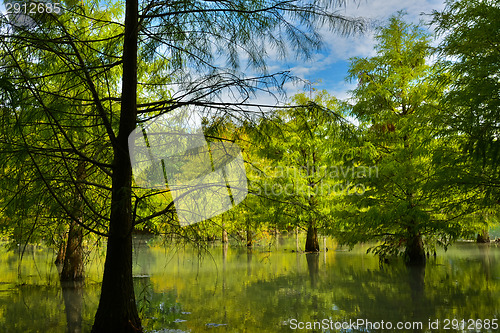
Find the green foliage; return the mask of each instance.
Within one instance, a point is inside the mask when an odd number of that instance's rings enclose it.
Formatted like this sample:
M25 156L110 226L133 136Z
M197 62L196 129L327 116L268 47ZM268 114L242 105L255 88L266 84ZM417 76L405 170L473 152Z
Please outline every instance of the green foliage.
M2 70L6 81L15 91L7 89L12 98L3 100L1 119L2 126L0 143L1 165L2 172L0 181L3 198L2 213L8 223L4 224L4 230L15 243L44 240L50 244L59 244L69 221L80 221L89 231L106 232L103 223L109 208L110 164L111 146L106 138L106 129L97 115L101 111L109 116L117 106L111 99L107 104L98 98L97 94L114 94L117 90L120 47L122 28L118 25L105 22L116 20L122 13L121 9L111 7L106 10L93 9L94 22L80 15L74 15L67 11L56 19L45 20L32 29L20 29L4 26L4 31L9 35L1 42ZM111 129L117 123L109 125Z
M500 174L499 164L500 160L500 145L498 138L500 126L498 112L500 105L500 50L500 2L496 0L487 1L447 1L444 11L433 13L433 23L437 26L436 31L444 38L436 51L442 60L437 64L442 71L439 81L450 86L441 102L441 108L445 111L438 121L447 125L442 135L456 141L460 148L460 154L469 164L469 180L464 184L470 186L481 185L486 201L482 204L495 205L498 199L498 181Z
M333 171L335 163L342 157L342 141L349 126L343 116L339 101L324 90L308 97L305 93L294 95L290 107L275 110L271 115L262 119L257 127L250 135L250 139L259 142L254 154L249 156L250 167L247 171L252 189L252 194L259 196L262 202L259 211L270 226L283 230L290 230L297 226L303 228L310 226L325 228L330 221L329 213L338 202L342 191L341 176Z
M120 88L124 73L123 59L124 11L122 4L115 2L105 3L68 1L60 15L50 14L34 17L31 26L15 26L2 17L1 68L0 92L4 103L2 107L2 182L4 214L8 221L5 233L15 224L12 219L23 225L22 230L31 230L32 219L42 216L47 220L42 225L53 226L52 219L63 225L69 220L81 220L88 231L104 235L107 231L111 202L111 180L114 170L113 161L116 154L118 130L123 122L119 114L122 107ZM286 73L266 75L267 46L272 45L284 57L287 43L300 55L307 57L321 45L318 29L325 26L345 34L363 30L364 20L344 17L327 11L332 6L342 6L343 2L331 1L286 2L276 1L170 1L168 6L151 2L141 4L138 26L139 39L131 44L137 44L139 56L137 74L137 119L139 123L176 109L194 105L210 117L224 113L241 119L248 116L242 111L250 93L283 85L288 78ZM133 187L133 212L138 229L166 233L175 220L168 191L149 191ZM249 78L239 71L242 53L248 60L249 65L266 76ZM38 239L61 232L41 228L39 237L22 231L24 239ZM222 92L232 94L238 101L232 106L218 100ZM171 94L173 84L179 89L176 94ZM225 56L226 65L216 61ZM79 177L76 170L83 170Z
M382 241L371 250L383 256L391 254L418 252L421 257L425 252L416 245L423 240L428 250L433 248L436 241L445 246L451 241L469 232L466 223L458 223L456 219L470 210L466 204L458 206L457 202L465 202L472 193L466 194L455 187L442 187L442 178L451 176L450 169L446 171L431 163L443 140L437 135L439 127L430 125L435 118L439 118L438 98L443 88L432 84L433 73L425 58L429 55L429 36L421 27L403 22L403 13L391 18L387 26L380 28L377 37L376 56L371 58L353 58L349 71L349 79L358 79L358 85L353 92L355 103L352 107L352 113L360 122L362 142L354 148L356 159L365 164L377 166L378 176L361 179L366 190L363 195L346 197L346 201L352 204L340 213L338 234L342 242L350 245L371 240Z

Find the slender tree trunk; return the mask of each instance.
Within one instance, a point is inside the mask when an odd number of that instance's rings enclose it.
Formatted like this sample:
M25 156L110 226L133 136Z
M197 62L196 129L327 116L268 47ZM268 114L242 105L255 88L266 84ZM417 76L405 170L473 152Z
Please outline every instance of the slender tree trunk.
M58 251L55 262L56 265L60 265L64 263L66 247L66 241L63 240L59 245ZM66 236L65 234L64 236Z
M228 235L227 231L225 227L225 223L223 223L222 226L223 230L222 231L222 243L228 243Z
M99 304L92 329L92 333L121 333L142 332L141 322L139 318L135 300L132 273L132 217L131 194L132 168L130 163L128 147L128 136L135 129L137 109L137 49L138 27L138 0L126 0L124 41L123 48L123 64L121 110L120 116L119 131L114 147L114 159L113 164L111 209L105 265Z
M248 222L247 221L246 230L246 246L248 247L252 247L253 245L252 231Z
M308 227L307 234L305 249L305 252L319 252L319 245L317 233L317 229L315 226L315 222L311 220Z
M295 236L296 244L296 251L299 252L299 230L297 225L295 228L295 234L296 238Z
M310 214L309 218L309 222L308 226L306 239L305 252L319 252L320 248L319 247L315 217ZM316 206L317 202L315 197L311 195L309 198L309 205L312 211ZM313 161L315 158L313 155ZM313 168L312 172L315 172Z
M278 249L280 244L279 243L279 231L277 227L277 223L274 227L275 244L276 248L277 249Z
M407 231L408 238L406 241L406 247L404 255L407 265L413 265L417 266L421 265L425 265L426 259L425 251L423 241L421 236L419 232L419 226L417 221L413 220L408 226ZM403 137L404 147L406 151L409 151L408 162L411 164L413 160L413 155L410 149L410 145L408 136L406 133ZM407 195L408 209L412 210L415 206L414 201L414 195L411 191ZM403 103L402 106L402 114L399 116L405 117L408 111L407 105ZM413 181L412 176L408 180Z

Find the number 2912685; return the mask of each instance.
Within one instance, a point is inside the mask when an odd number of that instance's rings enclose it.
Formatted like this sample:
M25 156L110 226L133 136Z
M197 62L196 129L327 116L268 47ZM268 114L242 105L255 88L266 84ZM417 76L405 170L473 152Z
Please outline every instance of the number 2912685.
M51 14L49 13L59 14L62 12L61 3L41 2L6 2L5 7L7 14L22 14L27 15L44 14L44 13Z

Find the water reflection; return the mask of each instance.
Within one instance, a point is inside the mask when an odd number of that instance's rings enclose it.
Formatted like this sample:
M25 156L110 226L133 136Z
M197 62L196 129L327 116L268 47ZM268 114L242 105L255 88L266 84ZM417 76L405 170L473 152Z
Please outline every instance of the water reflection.
M82 333L82 317L83 293L84 281L65 281L61 283L61 287L64 303L66 318L67 326L66 333Z
M490 248L489 244L477 244L479 253L480 253L479 258L481 259L483 272L482 270L482 272L486 280L489 280L490 278L491 273L490 269L491 263L490 252Z
M319 253L306 253L305 255L306 257L308 270L312 288L315 288L317 283L319 272Z
M410 289L412 302L415 304L419 304L424 297L425 281L425 267L421 266L407 266L406 268L408 276L409 287Z
M293 237L289 243L281 241L280 251L268 252L268 247L250 249L217 244L207 252L200 253L193 247L168 247L140 244L134 251L134 280L139 310L145 327L150 331L163 329L197 332L215 329L226 332L294 332L289 323L292 318L306 323L323 320L344 321L363 319L373 322L423 322L423 327L394 331L405 332L428 332L428 321L442 320L440 327L431 332L449 332L442 325L443 319L491 319L499 317L500 301L500 249L494 245L459 244L429 260L426 267L406 267L401 261L381 266L377 258L366 254L363 247L350 252L330 247L330 251L317 254L291 252L296 248L296 241ZM61 285L54 278L57 274L52 262L37 252L34 262L26 261L22 268L22 281L18 277L12 252L2 251L0 255L0 324L3 332L89 332L98 301L100 266L95 267L96 273L87 277L85 284ZM350 332L367 332L360 327ZM311 332L334 332L320 329Z
M252 274L252 265L253 253L251 248L247 248L247 265L246 263L247 271L247 276L251 276Z

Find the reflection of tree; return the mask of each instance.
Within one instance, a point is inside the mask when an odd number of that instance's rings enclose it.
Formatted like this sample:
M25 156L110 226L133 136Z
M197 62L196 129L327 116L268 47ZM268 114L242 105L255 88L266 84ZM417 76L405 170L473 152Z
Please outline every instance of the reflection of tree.
M304 321L330 318L335 321L364 318L370 321L422 321L426 325L429 319L456 318L498 318L500 306L500 280L500 252L498 248L468 246L464 249L457 245L450 249L448 253L428 262L427 267L419 270L397 263L379 266L377 258L358 253L327 252L326 263L319 265L319 256L290 253L260 253L258 247L248 254L246 247L224 249L218 246L213 248L213 257L209 256L198 266L198 252L178 251L179 260L165 260L165 249L155 248L139 254L138 261L142 263L146 255L151 258L150 264L133 279L139 308L146 330L177 329L194 332L205 331L207 323L227 324L227 332L291 332L288 326L278 324L294 317ZM98 299L99 285L87 282L85 289L65 289L62 296L59 287L28 284L10 287L0 294L0 327L2 332L60 332L62 328L78 327L80 319L83 332L89 329ZM9 267L9 257L0 253L0 270L3 282L16 280L15 262ZM67 301L78 302L80 296L81 303L70 308ZM223 268L224 285L217 283ZM66 314L61 311L64 300ZM81 308L81 319L77 316Z
M408 280L410 288L411 293L411 297L414 303L420 302L424 298L425 288L425 268L420 266L410 266L410 265L406 267L408 276Z
M316 287L317 280L319 272L319 254L317 253L305 253L306 257L309 275L311 283L311 287L314 288Z
M229 253L237 253L226 257L225 288L223 298L213 296L213 281L208 274L196 276L197 286L190 285L177 290L179 303L189 304L191 313L186 327L194 331L202 329L207 322L226 323L233 331L272 332L289 331L289 327L276 324L294 318L304 321L327 319L338 320L364 318L372 322L383 320L395 323L401 321L422 321L425 329L429 319L455 317L459 315L465 318L494 317L500 307L500 300L492 296L500 292L500 284L482 278L485 261L476 257L472 260L456 260L450 253L429 262L427 267L407 267L402 262L379 266L378 259L361 254L328 252L325 265L319 265L319 256L312 254L305 255L292 253L261 253L254 249L250 255L245 249L228 248ZM178 286L181 282L172 281L167 284L172 287L160 286L158 282L168 283L166 276L153 281L157 293ZM495 270L493 260L500 261L500 254L493 258L490 253L492 277L500 272L500 268ZM184 279L194 274L185 271L181 274ZM459 259L471 254L470 249L465 253L461 253ZM249 275L250 260L252 264Z
M74 288L69 285L59 283L57 269L53 262L54 257L51 249L37 248L30 247L30 251L34 251L34 257L26 256L18 267L18 253L14 251L6 251L0 246L0 332L89 332L98 298L98 284L89 281L96 281L95 267L92 261L87 266L88 283L84 287L80 285ZM70 297L72 304L66 303ZM18 272L23 273L19 277Z
M251 248L247 248L247 276L249 276L249 278L252 274L252 259L253 255L252 250Z
M227 242L226 242L222 244L222 291L223 295L226 288L226 264L227 260L228 244Z
M420 311L422 304L425 304L425 267L420 265L407 265L406 268L408 276L409 288L410 286L411 303L414 307L412 314L412 321L418 321L426 316ZM424 332L423 327L419 329L415 329L411 332Z
M489 281L491 277L491 270L490 272L491 260L489 255L490 253L490 248L489 244L478 244L478 249L480 253L480 256L483 270L482 271L482 276L484 276L487 281Z
M67 333L78 333L82 332L82 311L83 281L65 281L61 283L62 294L64 301L66 318L67 324Z

